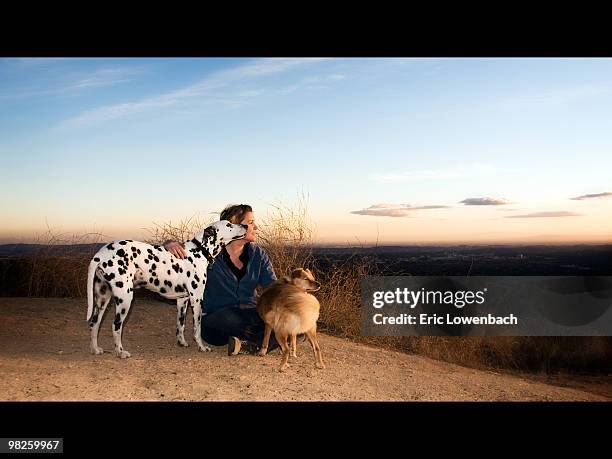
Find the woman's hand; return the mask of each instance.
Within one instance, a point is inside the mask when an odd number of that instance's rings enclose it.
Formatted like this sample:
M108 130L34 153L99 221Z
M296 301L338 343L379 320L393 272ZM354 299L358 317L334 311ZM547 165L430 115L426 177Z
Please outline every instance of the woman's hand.
M177 258L183 259L187 256L186 252L184 248L184 244L176 241L171 241L169 240L164 243L164 248Z

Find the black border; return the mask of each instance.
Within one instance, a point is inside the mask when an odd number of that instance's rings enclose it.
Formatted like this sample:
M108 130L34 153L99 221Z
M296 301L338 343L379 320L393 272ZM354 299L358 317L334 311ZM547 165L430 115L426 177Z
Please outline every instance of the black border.
M111 3L101 5L40 4L19 6L13 5L14 11L5 11L0 37L0 56L159 57L286 57L328 56L389 57L612 57L612 42L609 38L609 19L603 8L580 8L575 5L548 5L512 3L489 4L449 3L371 4L316 2L289 4L256 3L154 4Z
M421 6L411 5L409 10L402 12L394 8L381 11L363 9L334 11L331 7L316 9L313 5L296 12L237 5L224 12L208 5L206 10L198 11L194 9L160 10L145 8L132 11L124 4L121 10L97 10L73 16L58 10L54 6L34 17L23 13L14 20L5 22L0 30L0 56L11 57L314 57L612 57L612 42L609 38L607 15L567 11L567 17L558 17L559 11L539 11L533 5L527 10L520 10L517 5L503 12L483 11L475 8L432 6L430 11L424 11Z
M212 451L222 446L221 454L233 457L240 450L286 456L296 454L293 450L275 450L282 441L301 450L310 448L320 456L324 443L338 443L343 448L360 448L367 443L376 447L398 446L405 451L407 447L423 447L431 452L446 444L460 448L480 448L484 442L492 442L501 452L529 441L546 444L546 448L566 447L569 441L582 442L585 448L608 438L598 434L608 431L612 412L612 404L591 402L570 403L566 402L528 403L518 402L309 402L204 402L2 402L0 406L2 421L0 437L64 437L64 454L116 454L119 449L122 456L129 453L179 454L187 450L199 455L220 454Z

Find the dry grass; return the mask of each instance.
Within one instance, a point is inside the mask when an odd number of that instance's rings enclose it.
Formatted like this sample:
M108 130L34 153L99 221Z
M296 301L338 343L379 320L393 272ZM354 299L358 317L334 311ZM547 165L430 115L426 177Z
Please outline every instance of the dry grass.
M276 273L279 278L290 273L292 269L299 267L314 268L313 248L313 237L312 224L308 217L308 195L299 194L295 205L278 204L271 204L272 208L263 219L259 225L258 242L269 256Z
M158 244L160 245L169 240L178 241L186 241L192 239L197 232L219 219L211 215L207 219L197 214L173 224L171 221L166 223L154 223L152 228L147 229L149 236L144 241L150 244Z
M48 228L45 234L39 235L34 244L40 245L38 249L19 258L4 260L0 274L2 281L2 287L0 293L5 296L54 297L86 297L87 267L98 246L103 244L106 237L102 234L93 232L79 235L59 233ZM97 244L91 247L87 248L88 244Z
M359 257L357 247L353 256L341 263L326 263L324 270L313 255L312 225L308 218L308 199L302 194L295 205L274 204L271 211L261 220L258 242L267 252L279 277L296 267L309 267L322 284L322 289L316 295L321 303L320 329L330 334L371 345L417 354L464 365L482 368L501 368L537 372L554 372L560 370L579 372L612 372L612 338L608 337L365 337L361 335L360 308L360 283L363 276L389 274L378 269L375 260ZM103 243L104 236L96 233L68 237L49 231L38 240L44 247L32 254L0 266L1 296L63 297L85 297L87 266L96 249L86 252L77 245L87 243ZM167 240L187 240L218 217L211 216L208 220L197 215L176 223L154 224L147 242L162 243ZM58 253L57 245L70 245L74 247Z

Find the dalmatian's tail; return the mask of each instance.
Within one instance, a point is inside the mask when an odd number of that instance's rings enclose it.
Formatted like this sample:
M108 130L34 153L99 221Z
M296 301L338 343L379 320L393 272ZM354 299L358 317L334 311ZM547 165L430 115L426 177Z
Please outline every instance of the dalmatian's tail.
M91 317L93 312L94 300L94 293L93 289L94 285L94 279L95 273L99 263L92 260L89 265L88 271L87 284L87 298L88 302L87 317L87 321L89 321Z

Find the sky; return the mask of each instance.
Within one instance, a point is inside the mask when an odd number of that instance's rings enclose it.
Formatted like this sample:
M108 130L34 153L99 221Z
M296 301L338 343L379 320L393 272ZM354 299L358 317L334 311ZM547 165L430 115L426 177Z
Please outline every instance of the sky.
M612 242L612 59L500 58L385 59L327 58L145 58L4 58L0 62L0 243L33 242L49 229L61 234L103 233L107 240L126 238L142 239L154 225L201 216L206 220L230 203L252 204L258 221L263 221L276 204L292 205L305 195L316 243L345 245Z

